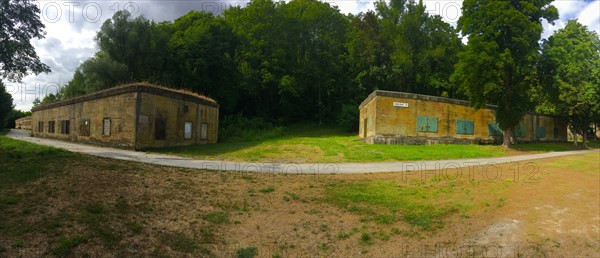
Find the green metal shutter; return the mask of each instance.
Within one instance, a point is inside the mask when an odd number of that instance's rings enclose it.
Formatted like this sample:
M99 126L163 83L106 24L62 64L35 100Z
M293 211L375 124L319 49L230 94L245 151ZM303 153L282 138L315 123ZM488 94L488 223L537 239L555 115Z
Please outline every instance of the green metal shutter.
M428 126L429 132L437 132L438 130L438 118L436 117L428 117Z
M536 131L536 137L539 138L545 138L546 136L546 128L544 127L538 127Z
M473 135L474 133L474 122L471 120L457 120L456 127L457 134L466 134Z
M502 134L502 130L500 129L498 124L494 122L495 123L489 123L488 126L488 131L490 136L501 136Z
M422 116L418 116L417 119L417 131L420 132L437 132L438 128L438 118L436 117Z
M424 116L418 116L417 119L417 131L420 132L427 132L427 128L428 118Z

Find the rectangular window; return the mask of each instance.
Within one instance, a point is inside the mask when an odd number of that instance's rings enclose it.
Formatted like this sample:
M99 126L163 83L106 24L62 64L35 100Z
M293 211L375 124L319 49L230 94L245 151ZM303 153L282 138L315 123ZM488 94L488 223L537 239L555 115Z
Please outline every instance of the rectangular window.
M39 121L38 124L38 132L40 132L40 133L44 131L44 123L43 121Z
M156 119L155 117L155 140L165 140L166 138L166 119L157 117Z
M524 126L520 124L516 126L515 127L513 131L513 137L526 137L526 133L525 126Z
M48 133L55 133L55 121L49 121L48 124Z
M536 137L539 138L545 138L546 136L546 128L544 127L538 127L536 130Z
M201 139L204 140L208 139L208 124L206 123L202 123L201 130Z
M560 138L559 137L559 133L558 128L554 127L556 128L553 128L553 137L556 139Z
M109 118L103 118L103 135L106 136L110 136L111 134L111 119Z
M68 120L61 120L61 134L69 134L70 132L70 121Z
M82 136L90 136L90 119L84 119L80 121L79 134Z
M192 139L192 122L185 122L184 125L184 139Z
M437 132L438 124L438 119L437 117L425 116L418 116L417 119L417 132Z
M457 120L456 123L456 130L457 134L461 134L472 135L474 134L474 121L470 120Z

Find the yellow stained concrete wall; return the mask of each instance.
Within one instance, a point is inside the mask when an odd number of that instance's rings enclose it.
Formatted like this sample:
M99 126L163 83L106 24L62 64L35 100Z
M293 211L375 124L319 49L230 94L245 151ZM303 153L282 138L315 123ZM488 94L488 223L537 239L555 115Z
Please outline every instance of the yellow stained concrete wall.
M495 120L494 110L488 109L481 109L477 110L468 106L439 102L410 98L400 98L380 96L376 96L373 100L377 103L376 120L376 133L384 135L420 136L427 137L449 137L469 139L486 139L493 140L494 138L488 135L488 123ZM438 118L438 128L437 132L417 132L417 116L429 116ZM461 134L456 133L456 120L472 120L474 123L474 128L473 135ZM408 103L408 107L398 107L394 106L394 102Z
M137 93L133 92L96 99L52 108L34 111L32 115L32 132L35 137L47 137L73 141L97 143L115 146L131 148L134 147L136 102ZM90 136L81 135L80 126L82 122L88 118L90 122ZM110 136L103 135L103 118L110 118L111 122ZM61 120L70 120L70 134L61 134ZM48 133L48 121L55 121L54 133ZM40 121L42 121L44 126L42 132L39 132L38 127Z
M426 96L402 97L388 96L395 93L383 93L382 96L373 93L360 108L360 118L359 138L367 138L368 142L373 142L373 137L452 138L462 140L472 140L478 142L492 142L501 140L501 136L490 136L488 127L489 123L495 123L495 110L491 108L474 109L460 101L447 101L449 102L431 100ZM519 125L526 127L524 137L517 137L513 140L520 141L566 141L567 137L566 125L565 121L557 117L537 114L526 114ZM417 132L417 116L423 116L438 117L438 132ZM472 120L474 126L473 134L457 134L457 120ZM365 122L369 117L373 117L373 130L369 130L364 134ZM536 127L546 127L546 137L540 138L536 137ZM394 102L407 103L408 107L394 106ZM554 136L554 127L558 128L558 136Z
M140 108L138 118L137 140L136 149L155 148L184 145L214 143L216 143L218 138L218 108L189 101L161 96L149 93L140 93ZM166 137L163 141L155 139L155 120L159 117L166 119ZM192 122L192 139L184 139L184 122ZM205 140L201 139L201 123L208 123L208 139ZM184 113L184 106L188 106L188 111Z
M16 120L15 121L15 128L18 129L27 130L31 130L32 127L31 126L32 117L31 116L27 116L27 117L20 118Z
M360 109L359 114L360 119L359 124L359 134L362 138L366 138L375 135L376 131L376 101L371 101L364 106L364 107Z

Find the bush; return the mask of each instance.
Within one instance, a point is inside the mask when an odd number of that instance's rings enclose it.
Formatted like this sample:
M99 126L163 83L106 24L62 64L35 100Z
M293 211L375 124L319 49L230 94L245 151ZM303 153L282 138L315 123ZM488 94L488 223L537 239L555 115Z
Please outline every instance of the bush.
M219 141L225 142L236 141L254 141L278 137L282 135L285 127L278 126L260 117L248 118L238 114L239 115L225 116L220 123L219 130Z
M357 106L355 105L344 104L338 117L337 122L338 126L342 129L349 132L358 132L359 122L359 111Z

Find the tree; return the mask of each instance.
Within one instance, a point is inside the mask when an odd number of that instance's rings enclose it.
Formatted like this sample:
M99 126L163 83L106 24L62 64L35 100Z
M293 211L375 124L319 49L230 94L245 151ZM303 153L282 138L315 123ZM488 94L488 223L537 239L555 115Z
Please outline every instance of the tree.
M546 40L543 44L542 58L540 72L544 84L543 92L548 93L543 95L549 104L553 106L557 114L568 116L570 129L574 134L574 144L577 145L577 139L576 134L582 134L584 146L587 142L587 135L590 130L590 125L596 121L600 115L600 40L597 34L575 20L569 20L564 28L557 31Z
M142 16L132 17L131 13L126 10L120 10L115 13L112 18L105 21L95 38L100 50L107 54L113 60L126 65L129 69L129 80L141 80L151 75L150 71L153 64L148 61L152 58L150 53L153 34L152 28L155 24Z
M44 38L44 26L39 17L40 10L32 1L26 0L21 1L17 0L4 0L0 2L0 77L9 81L19 81L30 72L37 74L44 72L50 72L49 67L41 62L30 42L31 38L36 38L40 39Z
M14 107L13 105L13 101L12 97L6 90L5 86L1 80L0 81L0 129L4 128L5 123L4 123L6 118Z
M504 131L503 144L506 148L510 148L510 138L513 127L517 125L525 112L531 108L530 102L527 94L532 84L536 84L535 61L539 55L539 42L543 28L541 24L543 18L551 23L558 18L558 10L550 4L552 0L493 1L471 0L464 0L462 10L462 15L457 25L463 36L468 36L469 40L465 50L459 54L459 61L456 66L452 79L465 93L475 108L480 108L488 104L494 104L498 106L496 113L496 120L500 127Z

